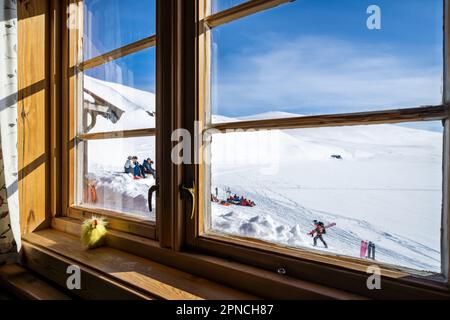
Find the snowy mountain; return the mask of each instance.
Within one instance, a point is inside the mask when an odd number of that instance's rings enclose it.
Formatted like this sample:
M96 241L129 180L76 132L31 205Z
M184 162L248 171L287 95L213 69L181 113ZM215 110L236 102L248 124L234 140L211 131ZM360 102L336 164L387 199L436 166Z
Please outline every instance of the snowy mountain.
M212 140L211 191L218 190L218 199L227 199L227 190L256 202L256 207L227 206L211 202L211 229L216 232L257 238L287 246L313 249L341 255L358 257L361 239L376 243L376 261L423 270L440 272L440 236L442 185L442 133L385 124L380 125L340 127L312 129L278 130L243 133L214 134ZM153 178L135 180L121 171L128 155L137 155L141 161L148 157L154 158L154 138L123 139L101 140L89 143L88 179L97 185L98 201L92 205L115 210L119 209L154 219L154 213L149 214L147 204L147 189L154 184ZM99 101L98 96L123 112L114 124L110 118L99 116L93 132L142 128L154 126L154 94L116 84L85 77L85 86ZM313 219L337 223L324 237L330 248L312 247L312 238L306 234L313 229ZM222 122L295 116L300 115L273 112L247 117L237 118L215 115L212 122ZM96 106L95 98L87 92L84 103Z
M224 207L216 203L212 204L212 228L216 231L257 238L290 246L312 248L312 238L306 234L313 229L312 221L336 222L337 226L329 230L324 237L329 246L328 252L358 257L361 240L373 241L377 246L376 257L378 261L423 270L440 271L440 236L442 165L442 133L408 128L396 125L372 125L313 129L302 129L267 132L220 134L213 136L212 151L212 190L218 189L220 199L226 199L228 188L232 194L242 195L258 204L254 208L237 206ZM244 161L255 160L252 156L259 153L260 161L247 166ZM334 159L330 155L340 155L342 160Z

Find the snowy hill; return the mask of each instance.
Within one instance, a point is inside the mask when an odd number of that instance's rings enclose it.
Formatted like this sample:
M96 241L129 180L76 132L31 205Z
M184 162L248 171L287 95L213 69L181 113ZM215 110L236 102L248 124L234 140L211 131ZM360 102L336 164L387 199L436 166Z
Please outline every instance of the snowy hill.
M227 190L255 201L256 207L228 206L212 203L212 231L258 238L288 246L312 248L312 238L306 234L313 229L312 220L338 223L324 237L330 247L325 252L358 257L360 240L372 241L377 245L376 259L382 262L435 272L440 272L440 219L442 192L442 133L415 129L394 125L373 125L312 129L280 130L246 133L215 134L212 139L212 191L218 189L220 199L225 199ZM134 180L123 172L123 165L127 156L136 154L141 160L147 157L154 159L154 138L137 138L89 142L89 178L97 184L99 199L94 205L141 215L154 219L154 214L148 214L146 197L148 188L154 184L153 178ZM92 92L125 111L115 125L109 119L99 117L93 131L123 130L154 126L154 94L119 85L85 77L85 86ZM297 116L293 114L274 112L238 118L215 115L212 122L217 122ZM340 155L342 160L334 159L330 155ZM92 102L92 97L86 95L84 100ZM319 242L318 250L324 250Z
M360 126L276 131L272 138L268 131L249 134L219 134L213 137L212 190L219 189L219 198L224 199L228 188L235 194L242 195L256 202L257 206L252 208L236 206L226 207L213 203L212 208L213 215L212 226L215 231L247 236L287 245L312 248L312 238L306 235L312 228L312 219L338 223L325 237L331 252L352 256L359 256L360 240L374 241L377 246L376 258L380 261L422 270L440 271L440 238L442 134L394 125ZM245 166L243 159L248 160L261 150L268 151L262 156L270 160ZM332 159L330 155L341 155L343 160ZM270 152L276 152L281 157L273 156ZM278 142L267 143L271 140Z
M95 132L116 131L147 128L151 128L155 126L155 119L154 115L155 109L155 94L150 92L140 90L119 84L115 83L102 81L88 76L84 76L84 89L85 89L112 104L123 112L117 123L114 123L103 117L98 117L96 126L89 132ZM84 101L93 102L94 98L88 93L84 92Z

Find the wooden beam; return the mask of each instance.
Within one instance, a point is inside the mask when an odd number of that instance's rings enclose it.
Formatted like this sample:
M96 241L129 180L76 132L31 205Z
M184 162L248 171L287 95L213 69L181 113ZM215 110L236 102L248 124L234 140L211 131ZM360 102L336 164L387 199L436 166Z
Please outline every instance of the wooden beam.
M50 143L51 155L51 180L50 184L51 204L51 213L53 217L61 214L62 203L61 183L62 183L61 164L62 154L61 149L62 133L61 129L62 117L62 68L62 27L65 22L61 13L64 7L60 0L51 0L51 85L50 89L51 97L51 124L51 139Z
M212 129L220 131L235 130L239 129L243 130L250 129L285 129L308 128L321 127L362 125L392 123L398 123L422 121L445 120L449 115L449 106L445 105L439 106L428 106L415 108L368 112L355 113L297 117L256 120L241 121L235 122L211 124L206 130Z
M143 39L117 49L111 51L102 55L98 56L83 62L79 66L79 68L84 71L123 57L131 54L148 48L156 45L156 34L151 36Z
M216 27L235 20L266 10L289 2L294 2L291 0L251 0L230 8L208 16L203 19L204 23L210 28Z
M121 131L104 132L83 134L79 135L79 138L83 140L99 140L108 139L129 138L138 137L151 136L155 136L157 130L153 128L148 128L146 129L127 130Z
M48 1L32 0L25 2L18 2L18 88L19 92L18 101L18 132L19 180L20 222L22 234L32 232L42 226L49 226L51 213L50 204L50 107L51 103L50 72L50 8Z

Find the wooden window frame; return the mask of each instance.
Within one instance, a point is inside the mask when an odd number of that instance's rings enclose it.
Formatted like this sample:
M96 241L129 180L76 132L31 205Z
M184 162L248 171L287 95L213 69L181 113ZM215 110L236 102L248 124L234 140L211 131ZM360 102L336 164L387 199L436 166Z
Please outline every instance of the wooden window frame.
M72 206L74 198L74 163L75 129L71 120L74 116L74 94L76 69L73 56L77 49L78 36L76 31L65 27L68 5L79 0L53 1L61 19L54 19L59 27L53 29L52 42L53 57L51 69L57 85L52 96L52 147L51 194L51 205L54 227L65 220L57 216L65 216L81 220L94 214L106 216L112 229L120 233L113 233L108 245L168 264L198 274L204 274L228 284L240 287L232 280L237 278L245 282L247 277L252 277L241 263L260 268L261 274L253 278L251 287L263 290L265 284L270 283L277 288L294 289L303 280L375 298L436 298L450 296L448 279L426 279L414 277L400 270L383 269L383 290L369 291L366 286L367 276L365 269L366 265L355 259L321 255L305 250L292 250L253 240L230 237L205 236L202 229L205 200L204 193L204 169L202 165L174 165L169 157L175 143L170 139L174 129L183 128L195 133L194 121L205 119L205 88L208 66L203 48L208 45L207 29L204 25L215 26L287 2L286 0L252 0L205 18L198 6L205 0L157 0L157 35L156 58L157 62L156 107L158 125L155 130L158 168L158 182L160 191L156 201L158 207L156 224L148 224L131 216L99 210L94 210ZM290 119L277 119L277 129L367 123L404 122L418 120L439 120L448 119L450 101L449 34L450 24L446 15L445 22L445 66L444 79L445 93L444 104L437 108L406 109L377 112L306 117ZM450 121L445 120L444 171L443 257L444 274L449 274L450 227L449 206L450 159L447 154L450 149ZM194 220L190 218L192 204L190 198L180 191L180 186L191 186L193 181L197 182ZM237 124L243 128L258 126L264 130L274 126L270 123L246 121ZM100 139L111 137L111 133L89 134L88 139ZM281 279L277 272L280 267L285 268L287 279ZM216 124L214 129L225 130L230 129L229 124ZM150 131L144 133L135 130L125 135L153 135ZM290 287L286 280L293 278L297 283ZM449 0L445 0L445 13L450 9ZM223 270L225 278L217 276L217 270ZM135 47L148 45L148 39L143 41ZM264 269L274 273L269 280ZM235 265L220 258L240 262ZM109 57L116 57L117 52L109 52ZM153 240L139 240L142 236ZM81 68L98 62L92 61ZM123 237L120 232L131 234Z
M444 94L442 106L424 106L415 108L345 114L337 114L291 118L234 122L228 123L207 124L202 128L203 132L213 129L225 132L231 129L284 129L345 126L368 124L397 123L442 120L444 124L443 177L443 197L441 251L442 275L427 277L412 273L404 268L389 267L381 263L383 290L375 290L371 291L367 289L367 268L371 263L359 259L334 255L326 255L304 249L293 249L254 239L205 233L205 210L208 205L208 187L205 179L208 168L204 164L196 165L185 165L184 179L187 183L195 177L197 195L194 219L189 218L189 209L183 214L186 222L186 247L191 250L221 257L262 268L275 272L282 268L288 276L318 283L376 298L390 297L409 298L434 297L434 292L450 293L449 275L450 239L450 159L448 154L450 149L450 65L450 0L444 0ZM195 27L186 27L186 39L195 38L196 42L187 40L187 52L192 52L185 64L186 72L193 72L191 65L195 66L195 79L189 79L185 85L196 90L187 94L186 106L190 108L185 120L185 127L194 132L192 125L193 119L205 123L205 118L208 111L210 30L215 27L258 12L289 2L289 0L251 0L208 16L208 0L196 0L193 8L186 10L187 20L194 18L197 22ZM203 150L199 150L201 160ZM191 207L189 202L185 207Z
M144 217L110 209L94 208L77 204L76 199L78 184L76 180L80 173L77 167L78 158L77 145L83 142L107 139L113 139L156 136L156 149L160 143L158 139L158 116L154 128L92 133L80 133L79 122L79 107L81 91L80 74L84 71L107 63L151 47L156 47L157 59L160 54L156 45L159 26L158 9L157 7L157 29L155 34L115 49L82 62L82 38L83 34L82 25L82 18L77 17L78 28L70 28L60 25L62 29L62 100L62 124L60 129L62 137L61 168L61 181L62 189L61 196L60 213L55 216L64 216L76 219L81 221L92 216L99 216L107 218L109 226L111 229L151 239L158 240L159 210L156 210L156 221L152 221ZM83 0L65 0L59 9L64 22L69 21L70 5L78 6L78 15L83 15ZM158 101L158 93L156 93L156 115L161 112ZM156 80L157 92L161 87ZM156 0L158 8L160 0ZM159 183L158 176L155 184ZM155 149L157 156L159 151ZM53 176L58 174L54 171ZM157 207L162 208L156 203Z

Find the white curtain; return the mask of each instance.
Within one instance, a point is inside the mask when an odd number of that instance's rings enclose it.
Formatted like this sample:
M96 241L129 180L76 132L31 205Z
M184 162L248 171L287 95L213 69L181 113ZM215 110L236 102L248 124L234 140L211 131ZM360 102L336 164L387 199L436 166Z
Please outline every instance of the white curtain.
M19 261L20 239L18 187L18 169L17 134L17 100L18 96L17 91L18 84L17 79L17 4L16 0L0 0L0 143L0 246L0 265L6 263L13 263Z

